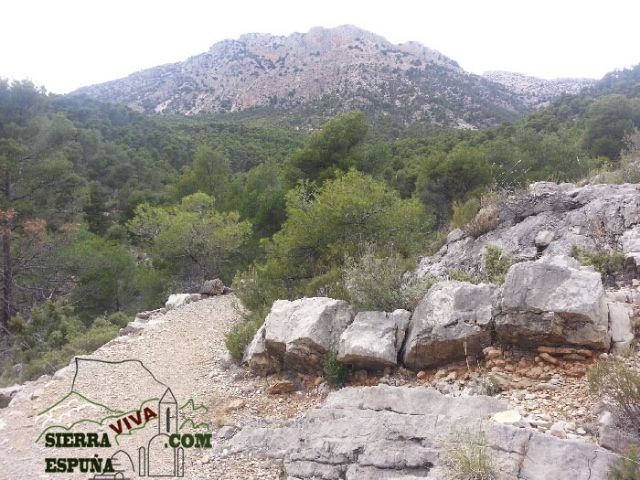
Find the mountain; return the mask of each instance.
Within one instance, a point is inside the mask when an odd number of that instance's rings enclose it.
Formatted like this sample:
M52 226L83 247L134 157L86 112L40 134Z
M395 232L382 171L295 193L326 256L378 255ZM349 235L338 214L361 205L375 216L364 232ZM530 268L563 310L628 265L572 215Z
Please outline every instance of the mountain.
M76 91L106 101L125 104L140 112L185 114L243 112L284 112L304 123L316 124L336 114L355 109L363 110L375 121L388 123L402 127L418 122L432 126L470 129L494 125L518 117L531 108L521 95L492 80L466 72L453 60L436 51L414 42L395 45L379 36L352 26L342 26L333 29L315 28L306 33L297 33L287 36L275 36L267 34L245 34L234 40L225 40L215 44L206 52L181 62L156 67L135 73L125 78L82 88Z
M541 108L549 105L552 100L564 94L576 94L587 88L596 84L596 80L584 78L561 78L548 80L512 72L500 71L491 71L483 73L483 77L491 81L502 85L512 92L528 107L535 109Z

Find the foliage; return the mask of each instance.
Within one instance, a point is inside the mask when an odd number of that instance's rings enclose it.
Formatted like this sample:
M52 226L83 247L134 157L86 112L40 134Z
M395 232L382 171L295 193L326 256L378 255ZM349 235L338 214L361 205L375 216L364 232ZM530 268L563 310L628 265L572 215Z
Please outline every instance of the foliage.
M453 202L467 199L481 192L491 184L493 180L489 163L485 154L480 150L460 145L456 147L445 155L436 155L425 158L422 163L416 185L416 191L425 204L431 208L439 224L443 224L451 216L450 209Z
M179 200L189 195L200 192L208 195L216 199L219 204L228 200L231 176L231 171L229 159L221 152L217 151L206 145L201 145L196 152L193 164L186 168L184 172L173 187L175 197Z
M621 455L617 461L609 466L608 480L640 480L640 457L636 448L631 447L626 454Z
M640 373L630 368L620 361L616 360L600 360L589 371L587 376L590 393L611 406L621 419L628 421L636 433L640 428Z
M588 251L576 245L572 245L571 255L583 265L592 266L600 273L605 276L614 274L622 270L625 258L623 252L619 251L607 251L603 249L598 249L594 251Z
M377 310L390 312L402 306L402 297L403 275L410 266L408 262L396 253L383 257L376 253L374 245L367 244L358 259L348 258L342 268L345 287L349 295L349 299L354 307L358 310Z
M447 450L446 467L450 474L456 479L473 480L492 480L496 478L490 448L487 444L483 433L474 433L467 431L456 431L452 433Z
M323 371L326 379L331 383L337 385L344 385L348 372L348 368L337 359L337 353L333 351L328 351L325 355L323 363Z
M479 378L480 394L490 396L496 395L502 391L502 386L494 374L488 374Z
M457 200L452 203L452 208L451 228L462 228L464 227L473 220L480 209L480 200L476 197L472 197L463 202Z
M214 210L214 199L203 193L197 193L183 198L179 205L167 207L153 207L148 204L143 204L136 208L136 216L127 224L130 230L138 239L142 245L148 247L155 260L168 263L175 276L180 274L185 284L195 284L209 278L224 277L228 266L232 271L235 263L239 261L240 249L249 236L251 229L249 222L240 220L237 212L222 213Z
M245 322L234 325L230 331L225 334L225 345L232 357L237 360L241 360L244 354L246 348L250 343L258 330L263 323L268 313L269 308L262 308L251 313L245 320Z
M368 127L365 116L360 112L351 112L336 117L325 124L321 130L311 135L305 146L293 154L288 161L289 171L289 177L293 184L297 179L304 179L321 182L334 177L336 171L346 171L353 167L357 167L362 161L362 153L358 148L363 142L368 131Z
M486 280L491 283L500 284L504 283L506 275L510 267L513 263L513 259L509 256L505 254L501 248L495 245L487 244L483 253L484 273Z
M476 284L480 282L478 278L466 272L456 269L450 269L447 273L448 278L451 280Z
M287 197L287 219L282 228L266 245L266 261L253 265L250 276L243 276L247 282L244 286L236 281L240 296L257 296L241 292L243 286L257 293L263 289L286 298L293 298L308 293L308 285L314 280L343 265L346 258L357 256L362 242L369 242L380 248L388 247L404 257L418 251L429 231L431 222L420 203L414 199L403 200L383 184L366 175L353 170L335 179L327 181L317 193L304 184L289 193ZM269 304L277 298L267 294L263 304Z
M500 197L496 194L492 194L490 195L483 195L481 201L481 207L474 217L472 218L464 228L464 232L476 238L495 229L500 224Z
M31 380L43 374L53 374L58 369L67 364L74 355L86 354L91 352L116 336L123 321L122 317L97 318L89 327L76 315L73 307L67 304L46 302L33 307L30 321L19 315L12 318L8 324L11 332L10 363L22 363L22 369L17 377L13 377L7 368L0 379L4 383Z

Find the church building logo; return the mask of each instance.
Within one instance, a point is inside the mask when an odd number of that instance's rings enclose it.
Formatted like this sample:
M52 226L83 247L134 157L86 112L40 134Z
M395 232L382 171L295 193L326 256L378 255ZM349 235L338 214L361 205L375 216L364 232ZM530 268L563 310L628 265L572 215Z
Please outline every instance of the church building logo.
M43 428L35 442L48 450L42 470L52 478L66 478L71 474L86 474L86 478L92 480L148 478L179 478L185 475L185 458L190 450L212 448L212 436L207 418L208 408L190 398L181 404L171 388L158 380L140 360L107 361L88 358L76 358L75 363L76 372L69 392L38 415L37 421Z

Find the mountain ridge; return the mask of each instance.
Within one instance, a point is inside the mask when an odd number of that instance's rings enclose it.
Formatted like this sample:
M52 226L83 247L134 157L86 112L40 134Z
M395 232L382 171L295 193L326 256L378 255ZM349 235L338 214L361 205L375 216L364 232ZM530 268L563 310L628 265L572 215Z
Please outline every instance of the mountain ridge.
M264 108L287 112L298 112L301 118L316 118L321 122L334 115L355 109L364 111L375 121L390 122L403 128L418 122L436 127L474 129L494 125L517 118L533 108L520 95L500 83L466 71L454 60L417 42L393 44L380 36L350 25L344 25L331 29L315 27L308 32L281 36L259 33L250 33L215 43L208 51L191 57L183 62L167 64L136 72L124 78L81 88L76 92L114 103L123 103L140 112L192 115L203 113L229 113Z

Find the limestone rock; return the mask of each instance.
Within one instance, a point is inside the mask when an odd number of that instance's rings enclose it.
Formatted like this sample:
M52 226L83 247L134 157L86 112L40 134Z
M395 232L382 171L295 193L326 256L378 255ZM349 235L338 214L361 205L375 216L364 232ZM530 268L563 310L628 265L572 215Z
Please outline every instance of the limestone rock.
M23 385L15 385L7 387L0 389L0 408L6 408L11 402L13 398L17 393L23 389Z
M266 372L284 367L295 371L313 373L321 369L325 353L330 350L337 350L340 336L353 320L353 311L347 302L324 297L312 297L293 301L281 300L275 301L262 327L256 334L245 355L245 360L252 369L261 369Z
M200 294L212 296L222 295L225 291L225 287L223 282L218 278L214 279L205 281L200 291Z
M419 369L434 366L448 362L465 359L466 355L477 355L491 343L491 326L494 302L495 286L487 284L474 285L466 282L446 281L434 285L421 301L411 317L403 352L403 362L408 368Z
M611 337L611 352L617 354L624 354L628 352L634 337L631 321L633 314L633 307L627 303L615 302L607 302L609 317L609 326Z
M281 368L281 362L267 351L265 340L265 325L263 324L258 330L251 342L247 347L243 356L243 362L255 373L263 376L268 374L278 372Z
M482 432L494 467L496 480L512 480L517 478L531 480L567 479L592 480L606 480L609 463L616 460L618 456L595 445L579 441L565 440L531 430L486 420L491 416L507 409L507 402L487 396L450 397L428 388L378 386L374 387L345 388L330 394L322 407L308 411L305 416L286 424L245 426L230 439L214 445L214 456L224 452L257 455L282 460L286 478L305 479L438 479L450 478L446 473L447 451L454 432Z
M405 310L397 310L391 313L371 311L360 312L355 316L354 320L341 335L338 350L338 358L342 363L349 364L362 368L383 369L388 366L396 366L399 352L405 337L405 333L411 314Z
M190 303L201 300L202 296L199 294L195 294L183 293L181 294L174 294L170 295L165 305L166 311L171 310Z
M552 231L547 230L543 230L538 232L534 240L536 247L546 248L553 240L555 235Z
M571 184L557 184L549 182L539 182L532 185L527 192L502 198L500 202L500 223L496 228L475 239L468 236L454 242L449 242L434 255L422 258L416 271L417 277L434 276L444 279L452 268L473 274L482 272L482 254L487 243L499 246L506 253L519 261L534 260L539 255L545 256L570 255L573 244L591 251L604 242L604 247L612 251L620 248L621 243L627 257L639 250L640 220L640 185L588 185L581 187ZM535 238L543 231L553 232L553 240L539 253ZM635 264L640 265L640 253Z
M532 348L542 345L573 345L605 350L609 348L608 318L601 278L598 273L590 270L571 268L570 263L537 261L519 263L512 266L507 275L504 286L500 314L495 317L495 328L499 339L505 342Z

